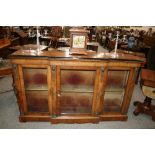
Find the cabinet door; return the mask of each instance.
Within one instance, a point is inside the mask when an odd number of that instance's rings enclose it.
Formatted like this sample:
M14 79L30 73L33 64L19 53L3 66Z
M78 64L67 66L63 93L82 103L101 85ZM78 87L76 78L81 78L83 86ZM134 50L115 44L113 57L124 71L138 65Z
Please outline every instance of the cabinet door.
M96 83L97 85L96 79L97 81L97 68L93 67L85 68L87 67L58 67L57 76L57 81L58 79L57 86L57 112L59 115L64 114L92 114L95 102L94 102Z
M124 69L118 70L120 69L110 69L110 68L106 70L107 74L106 72L107 76L105 82L105 88L103 88L104 92L103 92L104 94L101 100L103 107L102 106L103 112L104 113L108 113L112 112L121 113L121 110L123 105L124 95L126 90L129 74L130 70Z
M39 68L37 66L33 66L34 65L27 67L28 66L24 66L20 67L20 72L22 89L23 93L23 100L25 108L25 113L28 114L40 113L43 114L43 113L48 114L50 113L50 106L51 102L50 95L50 83L49 85L50 79L50 74L49 72L49 77L47 76L49 71L50 71L47 66L43 66Z

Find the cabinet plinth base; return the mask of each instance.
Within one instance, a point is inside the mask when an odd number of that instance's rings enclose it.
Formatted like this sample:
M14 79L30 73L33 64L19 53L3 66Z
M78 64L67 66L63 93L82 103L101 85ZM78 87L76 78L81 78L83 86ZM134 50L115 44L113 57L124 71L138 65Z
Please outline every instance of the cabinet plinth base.
M100 115L100 121L127 121L128 117L127 115Z
M23 116L19 116L19 121L22 122L32 122L30 121L38 122L42 122L40 121L45 122L49 122L51 118L50 116L43 116L35 115L37 116L33 115L25 115Z
M72 123L79 123L77 124L84 123L99 123L99 117L94 117L96 116L92 117L94 116L58 116L60 117L53 118L51 119L51 123L55 124L60 123L69 123L67 124Z
M99 123L101 121L127 121L128 118L127 115L101 115L97 117L98 116L84 116L80 115L78 116L74 115L68 116L59 116L55 118L53 118L50 116L33 115L21 115L23 116L19 116L20 123L21 122L51 122L53 124L64 123L68 124L73 123L79 123L77 124L86 123Z

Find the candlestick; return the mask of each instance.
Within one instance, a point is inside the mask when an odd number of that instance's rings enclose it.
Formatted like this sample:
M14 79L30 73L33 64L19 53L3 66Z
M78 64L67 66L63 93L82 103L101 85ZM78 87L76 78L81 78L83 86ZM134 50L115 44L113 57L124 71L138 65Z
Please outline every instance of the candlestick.
M62 35L64 39L65 37L65 33L64 26L62 26Z
M37 27L37 53L41 52L40 51L40 47L39 38L39 34L38 25Z
M117 30L117 35L116 40L114 53L116 54L117 50L118 40L119 32Z

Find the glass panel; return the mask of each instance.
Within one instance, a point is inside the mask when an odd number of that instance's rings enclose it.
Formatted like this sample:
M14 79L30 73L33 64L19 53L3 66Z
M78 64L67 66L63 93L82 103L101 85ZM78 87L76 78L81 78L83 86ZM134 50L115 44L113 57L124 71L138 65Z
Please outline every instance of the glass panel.
M95 73L97 72L93 71L89 71L75 70L61 70L61 90L63 91L67 90L65 91L78 91L78 92L80 91L93 92L93 88L95 79Z
M121 109L122 102L123 100L124 92L105 92L104 101L104 112L119 112Z
M108 78L106 87L105 92L104 100L103 102L103 106L104 112L120 112L123 100L125 89L125 88L127 84L127 82L129 71L125 70L108 70Z
M46 90L48 89L47 80L47 69L36 69L24 68L23 71L24 77L24 81L25 89L28 90Z
M93 93L62 93L60 99L60 113L74 113L72 114L79 113L91 113L92 105L92 99Z
M90 114L92 110L92 102L94 87L95 81L95 77L96 71L94 70L90 71L77 69L78 70L71 70L63 69L61 70L60 89L61 94L60 101L60 113L68 113L72 114L79 113L79 114L83 113L88 113Z
M26 98L28 107L28 111L31 112L46 112L50 111L48 109L48 92L46 91L26 91Z
M113 70L109 70L108 73L108 78L106 88L106 90L112 90L110 91L116 90L120 91L120 89L124 89L127 83L128 73L130 71L125 71Z

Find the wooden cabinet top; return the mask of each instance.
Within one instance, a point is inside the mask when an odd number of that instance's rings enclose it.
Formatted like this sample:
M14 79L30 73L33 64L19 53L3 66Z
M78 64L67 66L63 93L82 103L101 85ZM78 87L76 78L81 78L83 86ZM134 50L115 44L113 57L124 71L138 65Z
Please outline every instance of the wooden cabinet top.
M26 45L20 45L9 47L10 50L37 50L37 45L35 44L28 44ZM44 50L48 48L48 46L40 45L40 50Z
M86 51L84 55L77 54L73 55L72 55L68 52L63 52L58 50L48 51L43 51L38 54L35 50L19 50L11 54L10 58L13 59L21 59L19 58L26 59L46 59L67 60L82 60L97 61L101 60L120 61L131 61L143 63L145 62L145 58L144 58L130 54L122 53L117 52L117 56L114 55L114 53L102 52L88 52Z

